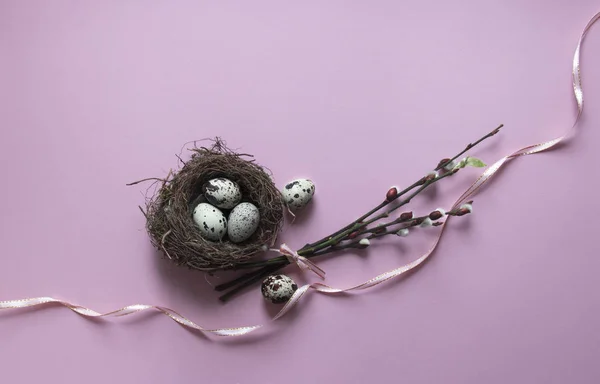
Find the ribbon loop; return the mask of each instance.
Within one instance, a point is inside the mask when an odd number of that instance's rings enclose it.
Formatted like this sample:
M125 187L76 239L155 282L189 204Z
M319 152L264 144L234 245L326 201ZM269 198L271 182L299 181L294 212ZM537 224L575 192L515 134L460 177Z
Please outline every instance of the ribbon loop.
M326 272L315 264L307 258L298 254L297 252L291 249L288 245L284 243L280 247L279 249L274 249L273 251L277 252L287 257L290 263L295 264L303 271L310 271L314 273L322 279L325 279Z

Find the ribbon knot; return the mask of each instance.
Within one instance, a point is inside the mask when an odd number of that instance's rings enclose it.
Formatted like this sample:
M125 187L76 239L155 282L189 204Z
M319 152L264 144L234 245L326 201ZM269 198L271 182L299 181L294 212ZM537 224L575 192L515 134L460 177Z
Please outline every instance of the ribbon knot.
M291 249L288 245L284 243L280 247L279 249L273 249L272 251L278 252L282 255L286 256L290 263L295 264L303 271L310 271L314 273L322 279L325 279L326 274L324 270L320 268L314 263L307 258L298 254L297 252Z

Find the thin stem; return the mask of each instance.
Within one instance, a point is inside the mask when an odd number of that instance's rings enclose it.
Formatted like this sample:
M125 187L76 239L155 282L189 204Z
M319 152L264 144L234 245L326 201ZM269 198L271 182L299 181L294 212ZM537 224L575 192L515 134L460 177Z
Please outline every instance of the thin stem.
M352 222L331 234L315 242L307 244L298 251L299 255L311 258L345 248L356 247L360 239L344 244L339 244L343 241L349 240L349 236L358 230L360 234L370 233L366 238L375 238L396 233L398 231L373 232L375 230L379 231L383 228L400 223L399 219L373 229L368 229L368 225L388 216L397 209L410 203L412 199L432 184L456 173L458 168L439 175L423 177L398 193L393 198L388 198ZM290 263L285 256L279 256L266 260L254 262L239 263L233 269L260 268L252 272L247 273L229 282L219 285L215 289L220 291L235 287L220 298L225 301L238 292L260 280L261 278L286 266ZM503 126L502 124L492 131L473 143L469 143L464 149L451 159L439 163L434 171L438 171L444 168L466 152L485 140L497 134ZM369 219L374 214L417 187L409 196L400 203L373 218ZM415 226L426 217L410 219Z
M278 256L266 260L262 260L253 262L243 262L231 267L228 267L225 269L230 270L244 269L260 267L279 263L288 259L284 256Z
M500 124L499 126L489 133L478 140L474 142L467 145L465 149L455 156L447 161L439 164L435 169L437 171L443 168L454 161L455 160L466 152L474 147L483 141L497 134L504 125Z
M341 229L313 243L308 244L303 247L301 251L306 248L312 247L323 242L328 240L351 228L355 224L361 222L389 204L393 201L406 193L417 186L424 184L424 177L418 181L414 183L400 192L398 194L393 200L388 201L384 201L357 219L353 222L347 225Z
M422 216L408 219L401 219L399 218L393 221L379 225L373 228L367 228L363 230L358 232L357 235L358 236L368 233L375 233L391 226L401 224L407 223L411 223L411 225L402 228L408 228L412 226L418 225L429 216Z
M375 207L351 223L337 231L315 242L305 245L301 250L312 247L323 242L327 241L352 227L355 223L363 221L378 211L416 187L427 183L424 178L422 178L411 185L398 193L396 197L390 200L385 200ZM499 126L478 140L472 143L470 143L460 152L452 158L438 165L434 171L438 171L446 166L458 158L466 152L485 140L497 134L503 126L501 123ZM444 177L441 177L434 179L436 181ZM400 206L408 204L405 201ZM425 187L419 189L420 193ZM391 211L399 208L398 206ZM408 200L412 199L412 195ZM433 184L431 183L427 185Z
M323 249L334 245L345 239L349 235L355 231L366 227L370 224L383 218L388 217L390 213L409 203L417 195L432 184L444 178L454 174L459 170L457 169L427 181L406 199L396 206L387 211L382 213L374 218L365 222L360 221L360 220L350 225L350 227L325 241L314 246L304 247L298 251L298 254L304 256L309 256ZM386 205L390 203L387 201Z
M265 266L255 271L247 273L227 283L222 284L215 287L216 291L222 291L234 286L234 288L220 297L220 300L226 301L239 292L257 282L268 275L273 273L289 265L289 261L285 258L280 262ZM396 235L398 230L419 226L422 221L426 219L429 215L417 217L409 219L397 219L389 223L368 230L362 233L370 233L370 235L361 239L372 239L382 237L388 235ZM352 241L347 243L333 246L318 251L306 256L308 258L313 258L337 251L350 248L359 248L361 238L357 238ZM398 229L377 233L372 232L372 231L391 226L405 223L410 221L410 224ZM452 210L445 213L449 216L456 215L457 211Z
M256 271L249 272L239 276L236 278L224 283L215 286L214 289L217 291L223 291L228 289L253 277L261 270L254 270Z
M217 291L223 291L242 283L253 278L257 275L262 271L274 265L281 264L282 266L289 262L284 257L284 261L277 263L272 263L268 265L263 265L262 268L257 270L246 273L232 280L218 285L213 288Z
M344 238L355 230L366 225L365 223L357 223L352 223L352 226L333 237L331 237L327 240L317 245L310 247L304 247L297 252L300 256L307 256L319 250L336 244Z
M311 258L349 248L361 248L360 244L360 240L365 239L370 239L379 238L388 235L397 235L399 230L412 228L420 225L423 221L429 217L429 215L417 217L409 219L401 219L399 218L393 221L378 226L374 228L370 228L357 233L359 235L369 234L369 236L352 239L352 241L347 243L334 246L319 251L306 257ZM389 227L406 223L410 223L399 228L396 228L392 230L381 232L380 231ZM453 210L446 213L449 216L455 216L457 212ZM443 224L437 220L433 226L439 225Z
M404 200L399 204L393 207L387 211L388 215L401 207L410 203L414 197L415 197L424 190L431 185L440 180L453 175L458 172L458 168L435 178L431 180L426 181L421 187L416 190Z
M144 179L129 183L126 184L126 186L131 186L135 185L148 181L158 181L165 182L166 180L167 179L155 178L146 178Z

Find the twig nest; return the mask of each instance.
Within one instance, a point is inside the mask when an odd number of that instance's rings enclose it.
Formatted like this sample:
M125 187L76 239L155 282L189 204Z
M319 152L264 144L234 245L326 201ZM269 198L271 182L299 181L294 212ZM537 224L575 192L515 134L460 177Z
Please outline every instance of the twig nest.
M281 274L276 275L272 275L268 277L262 282L261 291L263 296L266 300L276 304L279 304L287 302L298 288L297 284L288 276Z
M268 246L274 245L283 221L284 203L280 192L274 184L269 173L261 166L255 163L251 155L239 154L228 149L220 139L216 139L210 148L193 148L191 158L177 171L170 172L166 179L162 179L154 195L148 199L145 212L147 223L146 227L153 244L175 263L199 270L210 270L235 267L237 263L248 260ZM232 216L238 206L239 213ZM245 228L239 223L248 223ZM230 231L232 224L235 232Z
M283 198L288 206L291 210L297 210L306 206L313 198L315 191L315 185L310 179L296 179L286 184L282 191Z

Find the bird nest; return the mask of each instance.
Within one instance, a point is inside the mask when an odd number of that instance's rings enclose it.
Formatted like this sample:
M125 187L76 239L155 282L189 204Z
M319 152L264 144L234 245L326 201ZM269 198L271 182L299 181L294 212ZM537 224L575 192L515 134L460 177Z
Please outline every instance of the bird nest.
M146 228L154 246L163 252L165 256L177 264L200 270L209 270L235 268L237 263L245 261L274 244L282 225L285 206L280 192L273 182L270 173L264 168L256 163L251 155L234 153L220 139L216 139L211 147L193 148L191 157L178 171L171 171L166 179L160 179L154 195L148 198L144 214L147 220ZM209 179L223 177L238 183L241 189L243 201L252 203L258 208L260 216L258 229L249 239L241 243L232 243L225 237L220 241L211 241L203 238L193 219L194 206L203 201L202 187Z

